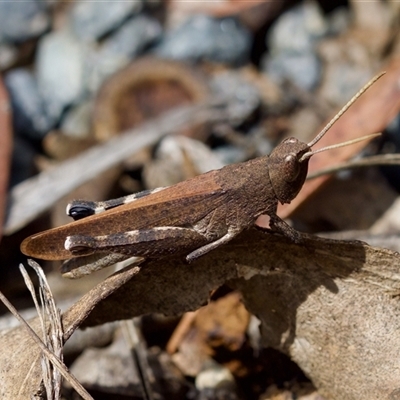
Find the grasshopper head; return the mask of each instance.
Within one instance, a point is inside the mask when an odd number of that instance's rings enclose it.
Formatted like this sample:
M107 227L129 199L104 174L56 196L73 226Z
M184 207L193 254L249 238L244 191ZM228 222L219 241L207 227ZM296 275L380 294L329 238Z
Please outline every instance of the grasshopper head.
M353 144L363 140L369 140L381 134L379 133L372 134L341 143L327 146L317 150L312 150L312 148L329 130L360 96L380 78L384 75L384 72L377 75L366 84L336 115L318 134L310 143L306 144L292 137L285 140L273 150L269 158L269 174L275 195L282 204L291 202L297 195L304 183L308 170L308 160L315 154L324 151Z
M309 157L303 159L304 154L308 153L312 150L309 145L298 140L292 137L285 140L275 148L269 157L269 175L274 192L277 198L282 204L289 203L297 196L305 181L307 174Z

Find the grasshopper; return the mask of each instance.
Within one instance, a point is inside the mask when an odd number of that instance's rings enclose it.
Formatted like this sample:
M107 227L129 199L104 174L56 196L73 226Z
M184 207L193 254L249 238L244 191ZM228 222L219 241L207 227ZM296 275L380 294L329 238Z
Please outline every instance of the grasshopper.
M93 255L84 259L89 266L89 272L133 256L149 258L163 257L172 254L186 254L186 260L190 262L230 241L242 231L251 227L260 215L265 214L270 217L270 228L297 242L301 242L301 233L292 228L276 214L278 203L289 203L297 196L307 176L309 159L316 153L370 139L380 134L374 134L316 150L311 149L359 97L384 73L378 75L365 85L339 112L311 142L306 144L293 137L286 139L274 149L269 156L264 156L242 163L229 165L168 187L147 191L108 201L98 202L75 200L68 205L66 213L76 220L66 225L39 233L25 239L21 245L21 250L25 255L46 260L62 260Z

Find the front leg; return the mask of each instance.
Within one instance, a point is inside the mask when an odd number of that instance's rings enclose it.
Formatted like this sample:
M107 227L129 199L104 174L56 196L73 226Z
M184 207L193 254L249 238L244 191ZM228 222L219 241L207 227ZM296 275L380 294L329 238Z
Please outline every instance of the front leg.
M78 235L68 236L65 242L65 249L70 251L72 255L78 256L92 254L98 252L109 252L141 257L151 257L164 256L170 254L180 253L189 251L205 245L208 241L205 237L193 229L178 227L156 227L147 229L134 230L126 232L100 236Z
M305 234L303 234L295 229L289 225L282 219L277 215L275 213L271 213L270 215L269 213L270 221L270 228L274 231L280 233L291 240L295 243L299 244L303 242Z
M199 248L193 251L189 254L187 255L186 260L189 262L191 262L203 255L230 241L231 240L240 233L241 230L232 228L228 230L228 231L225 235L218 239Z

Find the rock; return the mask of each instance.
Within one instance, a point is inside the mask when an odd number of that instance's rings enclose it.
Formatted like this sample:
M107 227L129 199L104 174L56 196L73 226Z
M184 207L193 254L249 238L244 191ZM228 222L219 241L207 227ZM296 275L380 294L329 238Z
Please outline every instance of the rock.
M0 39L7 42L22 42L30 38L38 36L46 31L49 27L50 19L42 2L35 0L26 0L22 1L0 1Z
M39 90L44 99L47 112L50 118L58 120L66 106L70 105L78 101L83 97L84 87L84 64L87 47L72 34L67 31L62 31L58 32L53 32L43 37L39 43L36 62L38 84Z
M212 78L211 82L212 88L216 95L218 96L230 98L234 97L238 102L232 102L232 105L229 111L232 116L237 122L238 125L251 115L261 103L260 95L258 89L241 76L237 71L225 71L217 74Z
M63 134L76 138L80 138L82 139L88 137L90 132L92 111L93 105L92 101L85 101L73 107L67 111L62 119L60 128Z
M198 374L195 380L195 388L202 394L198 397L205 400L208 399L226 399L233 400L238 399L235 380L228 368L218 364L214 361L210 360L203 365L203 370Z
M93 95L98 91L105 80L112 75L123 68L129 63L129 59L126 55L120 54L115 54L111 56L95 49L91 49L86 55L85 60L85 70L84 74L85 78L85 90L86 90Z
M322 70L321 62L315 53L309 51L302 53L293 53L283 52L264 60L262 67L269 77L271 79L278 84L281 85L287 80L291 81L297 86L305 90L313 90L319 82Z
M331 64L325 63L326 67L324 71L324 81L320 91L321 98L331 103L340 106L346 103L370 78L374 72L372 66L367 63L356 63L348 57L342 52L341 56L335 58L323 57L327 61L331 61ZM352 53L357 46L354 42L353 48L348 50ZM328 47L328 44L323 51L325 52Z
M197 15L190 18L177 28L167 33L155 50L156 54L162 57L183 60L190 60L194 61L207 60L225 63L235 65L240 65L246 63L249 58L252 39L250 32L245 28L234 18L228 18L218 19L203 15Z
M54 122L47 116L43 100L38 90L37 83L34 76L28 69L22 68L18 68L12 70L6 74L4 80L10 94L13 110L13 123L14 133L35 139L40 139L53 127Z
M142 394L140 376L135 367L134 360L123 336L119 334L113 343L107 347L101 348L88 347L74 362L71 366L71 371L84 386L90 390L95 390L108 393L112 396L126 396L132 398L139 398Z
M70 22L73 30L79 38L84 40L93 41L100 38L117 27L132 14L139 11L142 7L142 0L132 1L99 1L83 1L75 2L75 4L70 15Z
M279 52L286 51L292 51L298 53L305 51L312 51L316 42L326 34L328 27L320 10L316 3L309 2L305 2L291 9L282 15L271 28L267 41L271 51Z
M182 136L166 136L160 143L156 151L155 159L144 166L143 173L143 178L146 184L146 188L156 188L162 186L169 186L190 178L198 174L202 174L211 170L223 168L223 166L218 157L216 157L209 147L197 140Z
M132 59L137 56L150 44L160 37L162 33L162 27L158 21L144 14L140 14L127 21L121 28L104 41L102 50L109 55L112 54L117 54L124 55Z
M262 64L262 68L267 75L278 84L282 84L285 80L289 80L299 87L305 90L311 90L315 88L319 81L321 73L321 65L316 53L316 45L320 39L324 37L328 30L328 26L317 4L309 2L305 2L291 9L282 15L272 27L266 39L270 50L270 54L263 57Z
M127 65L133 59L143 52L144 49L161 35L162 29L158 21L145 15L138 15L128 21L117 31L105 40L101 48L97 51L93 51L87 58L87 84L89 91L96 92L107 77Z
M18 52L16 47L14 45L0 42L0 70L3 70L8 68L12 66L16 61L18 56Z

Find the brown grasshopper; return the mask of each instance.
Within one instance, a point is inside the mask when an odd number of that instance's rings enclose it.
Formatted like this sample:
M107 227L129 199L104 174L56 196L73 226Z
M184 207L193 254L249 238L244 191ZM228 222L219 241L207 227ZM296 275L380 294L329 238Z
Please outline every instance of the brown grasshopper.
M311 142L307 144L293 138L286 139L269 154L246 162L231 165L201 175L169 187L139 193L117 199L101 202L75 200L67 206L67 214L76 220L67 225L45 231L29 237L22 242L21 249L25 255L46 260L62 260L94 254L97 258L91 271L133 256L154 258L173 254L184 253L188 262L192 261L234 238L242 231L252 226L259 215L266 214L270 217L270 227L297 242L301 241L301 234L276 215L278 203L290 203L297 195L304 183L308 170L308 162L311 156L320 152L372 138L380 134L374 134L317 150L311 149L354 102L364 92L384 74L380 74L374 78L357 93Z

